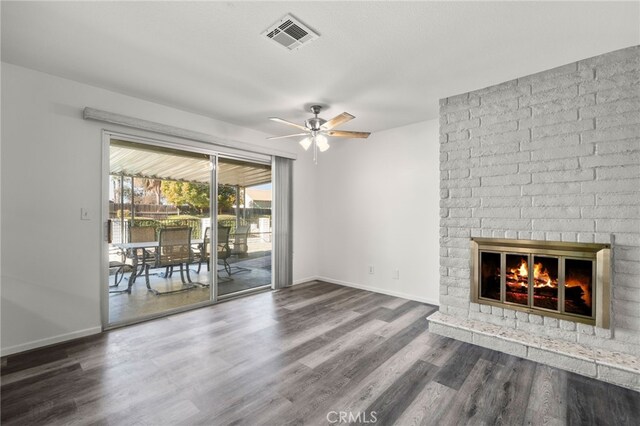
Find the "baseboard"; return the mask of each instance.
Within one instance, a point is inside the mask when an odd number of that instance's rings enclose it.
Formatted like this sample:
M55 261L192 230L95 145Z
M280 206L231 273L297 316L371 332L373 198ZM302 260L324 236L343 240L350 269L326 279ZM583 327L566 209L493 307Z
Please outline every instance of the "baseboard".
M317 276L310 276L312 277L308 277L295 280L292 283L292 285L296 285L303 284L310 282L315 281L319 279Z
M316 277L313 279L317 280L345 286L378 293L392 296L416 301L433 305L439 306L439 301L428 298L421 297L406 293L382 289L365 285L339 280L334 279L326 277Z
M0 349L0 356L4 357L10 355L35 349L67 341L100 333L102 332L102 327L94 327L86 329L72 332L29 342Z

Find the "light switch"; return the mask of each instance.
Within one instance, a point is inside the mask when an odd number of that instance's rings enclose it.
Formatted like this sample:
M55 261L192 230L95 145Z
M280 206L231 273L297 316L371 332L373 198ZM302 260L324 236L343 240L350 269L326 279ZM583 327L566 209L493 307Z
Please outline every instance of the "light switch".
M81 208L81 220L91 220L91 216L88 209L86 208Z

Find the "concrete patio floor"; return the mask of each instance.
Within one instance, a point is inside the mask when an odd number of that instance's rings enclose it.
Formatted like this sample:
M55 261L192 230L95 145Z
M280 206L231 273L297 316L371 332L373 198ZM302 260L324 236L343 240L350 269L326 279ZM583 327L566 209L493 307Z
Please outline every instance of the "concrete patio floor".
M126 293L109 293L109 323L116 323L133 320L137 318L160 313L165 311L204 302L210 300L210 287L197 286L191 289L174 293L157 295L146 288L144 275L137 277L130 294ZM230 258L231 276L227 274L221 262L217 265L218 273L218 295L222 296L249 289L271 284L271 252L252 252L245 258ZM161 269L151 269L150 284L153 289L162 292L181 289L183 286L178 269L171 278L164 278L160 276ZM205 285L210 284L210 276L204 263L199 274L195 272L198 265L190 265L190 275L193 282ZM110 290L126 289L128 284L127 278L131 274L126 274L126 278L121 281L118 287ZM110 275L110 285L113 284L114 276Z

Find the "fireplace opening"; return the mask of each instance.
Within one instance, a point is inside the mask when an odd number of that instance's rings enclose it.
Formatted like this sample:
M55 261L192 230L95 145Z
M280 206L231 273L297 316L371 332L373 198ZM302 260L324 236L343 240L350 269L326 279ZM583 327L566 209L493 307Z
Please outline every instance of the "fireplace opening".
M501 287L500 276L501 276L500 263L500 253L482 252L481 257L482 255L481 288L481 297L488 299L497 300L501 300L501 295L500 291Z
M592 279L594 274L592 261L575 259L565 259L565 311L576 314L588 316L592 316Z
M528 265L528 261L525 256L512 254L506 254L506 272L505 276L506 282L506 291L505 300L510 303L514 303L522 305L528 305L529 294Z
M533 297L533 306L556 311L558 310L558 258L547 257L543 256L533 256L534 268Z
M473 259L472 276L472 302L500 306L593 324L608 324L609 284L609 266L610 246L601 244L590 244L520 240L472 239L472 255ZM597 314L596 306L600 307L600 319Z

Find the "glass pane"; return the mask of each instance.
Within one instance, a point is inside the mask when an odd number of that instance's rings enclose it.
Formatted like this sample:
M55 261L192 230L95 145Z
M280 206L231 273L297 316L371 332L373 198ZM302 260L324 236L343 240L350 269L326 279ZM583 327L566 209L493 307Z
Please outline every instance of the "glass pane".
M233 159L219 158L218 163L218 221L217 274L218 295L220 296L272 284L271 271L272 230L271 209L272 199L271 166Z
M565 312L577 314L592 317L592 290L593 268L593 262L589 260L565 259Z
M207 271L208 256L203 239L206 227L210 220L210 183L212 171L210 158L206 155L116 140L112 140L110 146L109 211L111 229L111 240L109 246L109 323L125 322L210 300L210 275Z
M481 261L480 282L480 297L500 301L500 253L480 252Z
M534 256L534 276L533 291L534 301L533 306L553 310L558 310L558 267L559 261L557 258L538 256Z
M505 300L508 302L527 306L529 302L528 301L528 261L527 256L516 254L506 254L505 291Z

